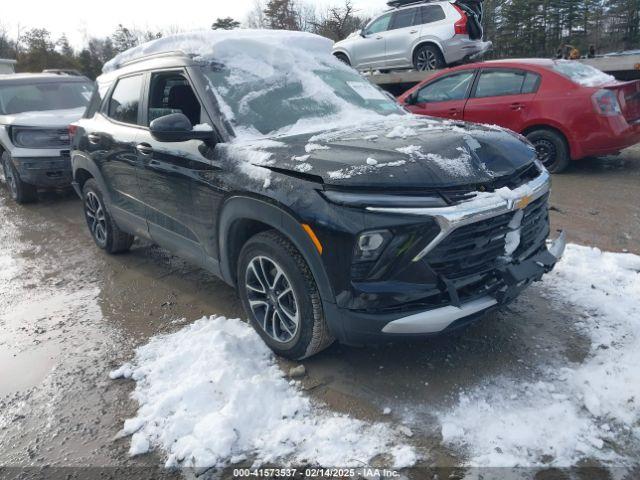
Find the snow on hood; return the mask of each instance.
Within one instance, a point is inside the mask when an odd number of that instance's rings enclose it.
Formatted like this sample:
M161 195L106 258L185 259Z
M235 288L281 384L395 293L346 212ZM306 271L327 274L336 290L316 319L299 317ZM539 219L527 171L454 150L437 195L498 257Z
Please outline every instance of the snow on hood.
M55 110L36 112L26 112L1 116L0 115L1 123L7 125L43 127L64 127L78 120L84 115L85 107L80 107L73 109Z
M215 59L217 50L224 43L229 41L249 43L260 52L260 46L289 48L294 47L307 51L327 54L331 52L333 42L327 38L304 32L273 30L238 29L229 31L211 31L203 30L169 36L146 43L123 52L104 65L102 72L106 73L116 70L126 62L138 59L149 55L167 52L179 52L199 58Z

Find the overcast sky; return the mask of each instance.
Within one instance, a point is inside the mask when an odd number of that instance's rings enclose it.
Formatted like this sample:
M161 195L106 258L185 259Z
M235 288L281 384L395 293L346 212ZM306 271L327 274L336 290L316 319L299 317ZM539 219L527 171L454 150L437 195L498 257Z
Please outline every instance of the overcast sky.
M60 2L49 0L1 0L0 11L0 24L8 30L11 36L16 36L19 24L21 30L37 27L43 27L51 31L54 39L65 33L74 47L81 47L87 38L93 36L99 37L111 34L119 23L132 27L143 29L160 30L176 26L183 30L208 28L216 18L230 16L242 21L254 4L254 0L104 0L97 1L81 0L67 0ZM353 0L354 4L362 14L373 14L385 8L386 0ZM320 7L343 4L343 0L305 0Z

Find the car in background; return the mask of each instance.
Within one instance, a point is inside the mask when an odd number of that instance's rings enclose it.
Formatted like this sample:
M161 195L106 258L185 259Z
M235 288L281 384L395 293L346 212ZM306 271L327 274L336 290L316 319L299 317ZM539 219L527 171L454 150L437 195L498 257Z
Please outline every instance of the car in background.
M235 30L228 32L205 31L163 38L123 53L105 66L106 73L97 79L98 89L84 117L71 126L74 187L82 198L88 227L97 246L112 254L129 250L135 236L143 237L212 272L237 289L248 318L267 345L282 356L299 359L314 355L336 340L357 345L433 334L460 327L513 300L527 287L553 268L564 248L564 238L547 247L550 231L548 211L549 173L538 163L532 146L506 130L473 125L460 126L412 115L351 68L332 57L330 40L301 32Z
M482 42L483 31L481 26L482 10L482 2L477 0L389 2L394 8L375 18L362 30L335 44L333 52L337 58L359 70L383 70L412 68L420 71L438 69L464 61L485 51L491 46L490 42Z
M412 113L496 125L510 129L525 136L536 148L540 160L553 174L563 171L571 161L593 156L613 154L640 142L640 81L622 82L590 66L574 61L538 59L492 61L461 66L435 74L398 98Z
M0 77L0 157L2 174L14 200L19 203L27 203L37 200L37 187L50 188L71 186L70 141L68 131L69 124L79 119L83 114L91 98L94 88L93 83L86 77L61 76L54 74L14 74Z

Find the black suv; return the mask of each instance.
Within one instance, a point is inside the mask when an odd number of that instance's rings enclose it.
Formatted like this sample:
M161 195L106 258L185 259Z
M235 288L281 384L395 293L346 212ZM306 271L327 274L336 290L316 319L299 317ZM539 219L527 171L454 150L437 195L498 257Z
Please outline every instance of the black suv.
M320 37L299 33L237 31L165 38L117 57L106 68L85 117L74 125L72 160L76 191L83 199L87 223L98 246L113 254L129 250L135 235L152 241L218 275L238 291L251 322L269 346L280 355L298 359L315 354L335 341L360 345L387 339L433 334L458 327L511 300L555 265L565 246L562 237L547 249L549 175L537 161L534 149L520 137L501 129L412 116L354 71L331 56L331 43Z

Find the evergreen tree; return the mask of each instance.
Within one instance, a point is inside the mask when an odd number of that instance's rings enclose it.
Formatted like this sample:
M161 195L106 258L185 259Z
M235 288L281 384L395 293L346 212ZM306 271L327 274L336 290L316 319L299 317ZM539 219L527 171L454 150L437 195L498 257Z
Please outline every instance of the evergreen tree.
M212 24L211 28L214 30L231 30L236 29L240 27L240 24L241 23L230 17L223 18L217 18L215 22Z

